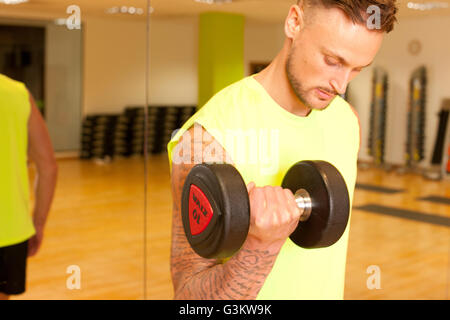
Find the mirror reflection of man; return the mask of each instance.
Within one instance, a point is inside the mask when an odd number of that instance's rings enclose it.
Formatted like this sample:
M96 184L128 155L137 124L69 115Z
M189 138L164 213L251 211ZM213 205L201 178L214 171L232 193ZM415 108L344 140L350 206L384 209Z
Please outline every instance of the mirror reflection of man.
M36 255L41 246L44 235L44 229L53 198L57 177L57 166L51 141L44 121L32 96L24 84L0 74L0 300L7 300L10 296L24 293L26 286L26 272L27 258ZM28 160L34 162L36 169L36 178L34 184L35 202L30 216L31 207L29 199Z

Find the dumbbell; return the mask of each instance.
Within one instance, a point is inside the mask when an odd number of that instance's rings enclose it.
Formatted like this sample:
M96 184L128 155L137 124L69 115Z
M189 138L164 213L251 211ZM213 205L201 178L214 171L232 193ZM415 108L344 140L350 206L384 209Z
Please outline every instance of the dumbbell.
M221 259L231 257L241 248L247 237L250 224L250 210L249 197L246 185L238 170L234 166L227 164L212 164L202 163L193 167L187 176L183 187L181 203L181 211L184 230L189 243L195 252L202 257L210 259ZM331 246L339 240L346 228L349 218L350 204L348 192L345 181L339 171L330 163L323 161L300 161L292 166L287 172L282 182L282 187L289 189L293 192L297 205L302 211L299 223L295 231L290 235L290 239L299 246L305 248L319 248Z

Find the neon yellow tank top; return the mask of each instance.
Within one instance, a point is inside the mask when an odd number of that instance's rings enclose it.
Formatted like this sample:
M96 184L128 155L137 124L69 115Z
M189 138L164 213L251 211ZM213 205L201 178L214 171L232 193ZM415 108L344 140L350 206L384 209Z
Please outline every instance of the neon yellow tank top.
M325 110L314 110L306 117L299 117L285 110L275 102L260 83L252 76L231 85L218 93L192 117L182 127L168 144L169 163L172 164L172 152L182 134L195 123L201 124L221 145L227 152L246 183L254 181L257 186L272 185L280 185L287 170L298 161L307 160L324 160L333 164L344 176L352 204L357 170L357 156L360 142L358 118L347 102L338 95ZM338 242L331 247L316 249L304 249L295 245L289 238L283 246L272 269L256 299L344 299L345 269L349 228L350 222L344 234Z
M29 210L29 186L27 166L28 122L30 111L29 97L25 85L0 74L0 247L12 245L25 241L32 236L35 232Z

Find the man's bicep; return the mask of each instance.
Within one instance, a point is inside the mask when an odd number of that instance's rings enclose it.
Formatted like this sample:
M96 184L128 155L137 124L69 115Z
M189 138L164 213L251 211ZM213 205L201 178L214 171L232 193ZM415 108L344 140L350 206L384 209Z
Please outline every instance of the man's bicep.
M185 180L190 171L195 165L206 162L223 163L232 163L229 156L219 142L200 125L196 123L185 132L184 132L177 144L173 147L171 157L171 166L172 196L173 194L174 208L180 209L180 205L181 195Z
M175 290L182 288L187 281L196 274L217 264L217 261L203 258L197 255L190 245L186 237L182 223L181 208L181 196L185 180L191 169L197 164L203 161L200 153L206 144L195 139L193 133L194 127L191 127L181 138L177 146L180 150L179 157L185 160L181 161L172 161L171 181L173 201L172 230L171 259L171 268L172 278ZM182 152L190 152L188 157Z
M182 223L181 208L181 195L184 182L191 166L182 164L174 164L172 170L172 186L173 202L172 225L171 261L171 271L175 289L183 285L183 283L196 271L193 269L197 269L195 261L199 262L198 257L190 246L186 237Z

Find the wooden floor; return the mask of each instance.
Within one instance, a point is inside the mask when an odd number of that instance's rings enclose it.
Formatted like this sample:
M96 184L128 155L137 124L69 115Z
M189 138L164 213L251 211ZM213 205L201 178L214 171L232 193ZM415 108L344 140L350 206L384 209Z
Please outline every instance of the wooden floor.
M142 158L118 159L108 165L91 161L69 160L59 160L60 176L53 208L48 221L44 242L40 253L29 261L27 277L27 292L13 299L144 299L144 171ZM348 253L345 290L345 299L449 299L450 227L436 225L357 210L353 210ZM166 155L151 157L149 168L147 231L147 277L146 299L171 299L173 295L169 269L170 228L171 224L171 199L168 165ZM360 169L357 182L406 189L403 193L387 195L356 189L354 205L378 204L428 213L450 218L450 207L417 200L418 196L435 195L450 197L450 182L433 182L412 174L401 175L376 169ZM72 274L67 274L67 267L77 265L81 273L81 288L69 290L66 282ZM370 266L376 266L380 273L380 289L369 289L367 284L373 275L366 272Z

